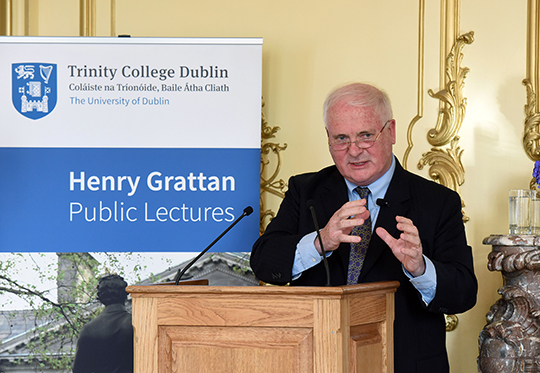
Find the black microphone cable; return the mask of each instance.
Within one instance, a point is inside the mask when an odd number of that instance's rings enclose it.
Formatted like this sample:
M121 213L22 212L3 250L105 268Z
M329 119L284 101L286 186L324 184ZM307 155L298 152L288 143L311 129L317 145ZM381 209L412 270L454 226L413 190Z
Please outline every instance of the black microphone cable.
M314 225L315 225L317 236L321 249L322 254L321 255L325 268L326 272L327 282L325 286L331 286L329 265L326 256L326 252L324 249L323 243L320 234L319 226L317 220L315 212L313 205L313 201L309 200L311 201L308 201L309 208L311 212Z

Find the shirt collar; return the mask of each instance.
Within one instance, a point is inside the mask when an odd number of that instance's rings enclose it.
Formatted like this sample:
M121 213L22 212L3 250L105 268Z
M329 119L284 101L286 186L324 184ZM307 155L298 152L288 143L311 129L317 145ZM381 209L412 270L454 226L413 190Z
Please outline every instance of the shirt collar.
M379 179L372 183L366 186L371 190L370 199L371 201L375 201L378 199L384 199L387 190L394 173L396 165L395 157L392 157L392 162L390 167ZM345 179L348 188L349 200L355 199L359 198L357 197L350 198L355 195L354 189L357 188L357 185Z

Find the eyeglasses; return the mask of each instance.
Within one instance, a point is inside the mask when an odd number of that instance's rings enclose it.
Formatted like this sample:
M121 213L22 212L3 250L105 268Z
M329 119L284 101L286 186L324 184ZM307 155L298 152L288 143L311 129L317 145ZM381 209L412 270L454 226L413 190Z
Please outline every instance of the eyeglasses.
M384 124L382 128L377 135L370 133L365 133L360 135L356 141L352 141L346 137L342 136L338 137L335 141L329 142L329 146L335 151L341 151L349 149L351 143L355 143L358 148L363 149L367 149L372 147L379 138L383 131L391 120L391 119Z

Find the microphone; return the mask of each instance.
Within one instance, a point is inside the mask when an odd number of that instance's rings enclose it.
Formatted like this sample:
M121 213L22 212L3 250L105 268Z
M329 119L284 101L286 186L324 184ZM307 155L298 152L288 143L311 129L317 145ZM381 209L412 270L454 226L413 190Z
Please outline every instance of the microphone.
M330 273L329 266L325 253L326 253L324 249L323 243L320 234L320 232L315 212L314 207L314 201L312 200L308 200L307 203L311 212L312 217L314 225L316 229L317 237L318 238L322 253L321 255L325 268L326 272L327 282L325 286L331 286L330 279Z
M180 280L183 275L197 260L201 258L204 253L205 253L218 241L233 227L244 217L249 215L253 212L253 208L251 206L247 206L243 211L243 213L223 232L209 245L199 254L180 271L180 269L174 279L176 285L178 285Z
M389 207L390 205L390 204L387 200L383 199L380 199L380 198L376 200L376 204L381 207Z

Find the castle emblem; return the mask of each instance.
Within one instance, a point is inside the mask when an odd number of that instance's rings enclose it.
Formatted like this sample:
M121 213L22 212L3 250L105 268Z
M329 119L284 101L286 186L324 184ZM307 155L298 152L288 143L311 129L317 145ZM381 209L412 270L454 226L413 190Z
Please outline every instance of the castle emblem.
M14 63L12 66L12 101L16 110L24 116L34 120L42 118L52 112L56 105L57 99L57 65L48 63Z

